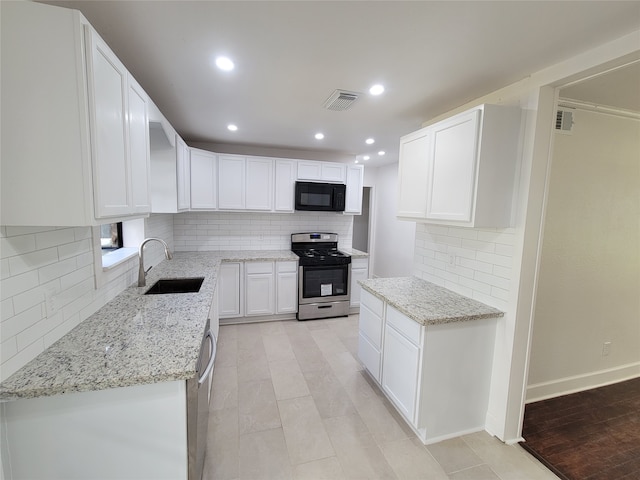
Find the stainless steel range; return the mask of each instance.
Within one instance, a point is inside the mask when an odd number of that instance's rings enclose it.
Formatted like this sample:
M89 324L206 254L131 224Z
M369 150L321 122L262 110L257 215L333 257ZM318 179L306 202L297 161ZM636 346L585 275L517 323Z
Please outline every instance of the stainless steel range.
M349 315L350 300L351 256L337 250L338 240L338 235L334 233L321 233L314 232L291 234L291 248L294 253L299 256L299 306L297 316L298 320L305 320L344 316Z

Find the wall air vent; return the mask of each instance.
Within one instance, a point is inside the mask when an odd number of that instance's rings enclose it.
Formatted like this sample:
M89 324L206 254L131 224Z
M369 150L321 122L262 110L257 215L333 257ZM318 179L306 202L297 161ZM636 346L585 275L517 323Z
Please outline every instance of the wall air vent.
M573 111L565 109L557 109L555 128L556 132L569 135L572 133L573 119Z
M343 90L335 90L330 96L323 104L324 108L335 111L343 111L349 109L353 104L358 99L360 94L356 92L347 91Z

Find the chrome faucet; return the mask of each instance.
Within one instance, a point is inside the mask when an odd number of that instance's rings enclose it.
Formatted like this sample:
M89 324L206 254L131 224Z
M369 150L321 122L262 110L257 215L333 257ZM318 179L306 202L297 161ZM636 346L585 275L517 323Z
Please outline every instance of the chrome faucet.
M138 283L138 287L142 287L146 286L146 273L152 268L150 267L145 272L144 266L143 253L143 249L146 243L154 240L159 242L163 244L165 252L166 259L171 260L172 258L172 254L169 249L165 241L159 238L152 238L145 238L140 245L139 250L139 264Z

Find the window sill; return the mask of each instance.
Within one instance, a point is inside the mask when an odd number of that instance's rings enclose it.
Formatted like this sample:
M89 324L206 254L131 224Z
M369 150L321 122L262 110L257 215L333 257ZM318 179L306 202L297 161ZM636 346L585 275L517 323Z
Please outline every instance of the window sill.
M138 254L138 248L129 248L125 247L106 254L102 256L102 267L103 271L107 271L113 268Z

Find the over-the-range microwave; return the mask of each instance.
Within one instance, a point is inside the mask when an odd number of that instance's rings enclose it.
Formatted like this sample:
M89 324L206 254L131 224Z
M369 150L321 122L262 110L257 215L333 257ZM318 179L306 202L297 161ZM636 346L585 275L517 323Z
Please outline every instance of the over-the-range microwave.
M301 182L297 181L295 188L295 210L310 211L324 211L343 212L345 209L345 202L346 188L345 184L320 183L314 182Z

